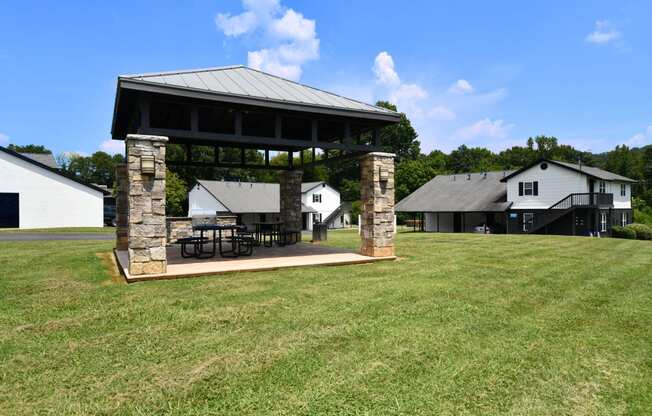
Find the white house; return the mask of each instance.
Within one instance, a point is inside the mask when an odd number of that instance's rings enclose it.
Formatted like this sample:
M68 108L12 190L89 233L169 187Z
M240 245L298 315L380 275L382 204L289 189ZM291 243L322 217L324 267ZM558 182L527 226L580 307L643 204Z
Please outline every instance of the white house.
M396 211L410 213L423 219L423 230L428 231L453 232L468 232L487 229L492 232L515 233L543 233L569 235L583 235L610 234L612 226L632 223L631 186L634 180L594 167L551 160L541 160L516 171L488 172L437 176L397 204Z
M36 156L21 154L0 146L0 227L11 228L97 227L102 227L104 218L103 212L104 196L107 192L96 186L87 184L75 178L68 177L55 168L54 160L48 161L44 155Z
M189 217L228 214L238 215L238 222L251 227L255 222L274 221L278 220L280 208L280 192L279 185L274 183L238 182L198 180L189 192ZM324 182L302 183L302 205L303 229L311 231L313 222L324 221L332 228L339 228L351 225L350 209L346 209L347 205L341 204L339 192Z

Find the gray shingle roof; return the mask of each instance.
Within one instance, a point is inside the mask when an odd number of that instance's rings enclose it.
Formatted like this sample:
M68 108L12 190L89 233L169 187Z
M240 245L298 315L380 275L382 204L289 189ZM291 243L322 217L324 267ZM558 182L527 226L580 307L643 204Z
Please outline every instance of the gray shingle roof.
M612 181L617 181L636 182L635 180L613 173L599 168L571 163L558 161L554 161L554 163L579 171L583 172L589 175L600 179Z
M51 153L45 154L20 152L20 154L40 163L54 169L58 169L57 163L54 157Z
M181 89L207 92L224 96L244 97L271 102L297 104L319 108L325 108L381 115L398 120L399 114L393 111L348 98L243 66L227 66L213 68L127 75L120 76L120 80L127 80L144 83L161 85Z
M279 184L273 183L239 182L199 180L197 182L202 186L233 213L241 214L248 213L276 213L280 212L280 189ZM315 210L302 204L302 212L316 212Z
M511 203L505 202L507 190L506 185L500 179L512 172L494 172L448 175L438 175L398 203L394 209L398 212L502 212L508 209Z
M323 181L319 181L317 182L308 182L302 183L301 190L302 193L308 192L309 191L317 186L325 184L325 182Z
M517 175L543 162L547 162L579 172L598 179L610 181L633 182L638 182L634 180L599 168L567 162L558 161L550 159L541 159L513 172L502 180L506 181L512 177Z

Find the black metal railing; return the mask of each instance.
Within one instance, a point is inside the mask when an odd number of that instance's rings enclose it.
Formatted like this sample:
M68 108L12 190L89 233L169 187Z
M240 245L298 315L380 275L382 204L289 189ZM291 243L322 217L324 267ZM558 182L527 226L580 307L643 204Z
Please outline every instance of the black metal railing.
M528 233L534 232L564 216L571 210L577 208L604 208L613 207L613 194L609 193L573 193L554 204L545 211L534 214L530 222L522 224L521 232Z
M609 193L572 193L549 208L551 210L563 210L576 207L607 207L613 205L613 194Z

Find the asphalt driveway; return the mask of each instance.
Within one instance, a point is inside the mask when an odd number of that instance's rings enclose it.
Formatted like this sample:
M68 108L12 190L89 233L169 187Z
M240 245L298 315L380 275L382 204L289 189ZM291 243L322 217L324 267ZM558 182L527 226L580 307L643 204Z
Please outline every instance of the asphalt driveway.
M115 240L115 234L109 233L41 233L37 232L31 233L27 233L23 232L19 233L4 232L0 234L0 241L44 241L67 240Z

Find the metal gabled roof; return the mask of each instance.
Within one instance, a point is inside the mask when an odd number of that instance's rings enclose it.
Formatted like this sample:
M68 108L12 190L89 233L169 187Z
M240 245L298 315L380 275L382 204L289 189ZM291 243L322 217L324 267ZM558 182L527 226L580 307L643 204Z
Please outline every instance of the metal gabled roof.
M201 180L196 181L232 213L238 214L251 213L276 213L280 212L280 187L278 183L241 182ZM302 212L317 212L313 209L306 206L302 202Z
M145 86L157 86L180 91L207 93L222 97L244 98L257 101L259 105L274 104L284 104L308 107L317 113L321 110L334 110L351 113L358 116L374 116L389 121L398 121L400 116L397 112L358 101L289 80L257 70L243 66L228 66L212 68L165 72L124 75L118 78L124 88L142 89L147 90Z
M501 182L502 178L511 172L494 172L446 175L437 176L419 188L411 194L396 204L395 211L400 212L505 212L512 204L506 201L507 188L505 183Z

